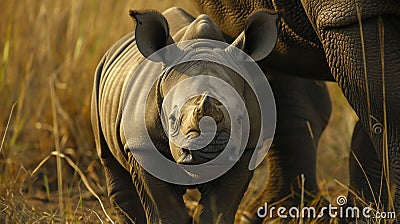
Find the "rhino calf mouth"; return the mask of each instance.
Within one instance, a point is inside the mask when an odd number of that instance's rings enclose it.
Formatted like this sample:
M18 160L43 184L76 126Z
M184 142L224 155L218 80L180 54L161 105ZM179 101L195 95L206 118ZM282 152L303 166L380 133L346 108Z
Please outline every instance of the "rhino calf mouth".
M214 138L210 144L205 147L198 150L190 150L185 148L181 149L181 155L177 161L175 161L179 164L188 165L196 165L200 164L205 163L214 159L215 158L225 149L230 138L230 134L226 132L222 132L215 136Z

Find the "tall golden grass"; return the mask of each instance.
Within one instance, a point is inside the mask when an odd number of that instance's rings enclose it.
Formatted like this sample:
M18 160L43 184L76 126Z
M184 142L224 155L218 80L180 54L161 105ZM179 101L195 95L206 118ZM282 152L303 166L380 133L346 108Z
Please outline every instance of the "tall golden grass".
M166 0L147 1L143 0L122 1L36 0L22 0L20 1L4 1L0 10L0 117L1 127L0 140L0 223L47 223L51 222L84 223L95 223L108 220L106 213L114 220L116 216L106 197L103 172L97 158L90 123L90 98L94 71L99 60L112 43L133 29L133 24L128 15L128 9L152 8L163 10L173 5L182 7L193 13L197 13L188 1ZM343 175L349 147L349 138L355 118L334 83L329 85L334 103L333 127L324 134L320 149L323 153L319 162L319 178L321 187L328 192L342 192L347 189L340 189L334 182L334 178L346 182L347 177ZM98 201L96 191L104 203L105 212ZM340 139L335 136L345 136Z

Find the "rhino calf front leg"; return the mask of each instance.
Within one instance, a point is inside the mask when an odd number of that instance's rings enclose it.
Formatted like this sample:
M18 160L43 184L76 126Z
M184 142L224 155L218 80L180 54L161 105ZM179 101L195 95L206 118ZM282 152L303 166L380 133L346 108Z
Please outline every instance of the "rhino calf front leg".
M112 204L117 210L121 219L120 221L124 223L144 223L146 219L143 208L141 204L137 193L132 182L132 179L129 173L118 163L114 157L109 157L109 158L101 160L104 168L107 184L108 195Z
M215 181L203 185L198 189L201 193L201 199L198 206L195 211L193 219L193 223L210 224L208 223L225 224L234 223L236 211L243 196L252 177L253 171L248 170L248 165L253 152L252 150L245 150L240 160L226 173Z
M145 211L147 221L139 222L137 223L160 224L158 223L179 224L187 224L191 223L191 219L188 214L187 209L183 201L183 195L186 191L185 187L168 183L157 178L150 174L139 165L131 155L130 161L132 165L131 175L136 189Z

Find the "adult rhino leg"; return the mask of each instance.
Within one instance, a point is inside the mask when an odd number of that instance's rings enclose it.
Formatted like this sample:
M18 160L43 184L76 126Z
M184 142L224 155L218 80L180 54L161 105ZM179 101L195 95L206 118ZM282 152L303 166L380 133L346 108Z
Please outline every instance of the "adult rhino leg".
M386 182L383 176L383 170L382 161L380 161L372 143L361 122L358 122L354 129L351 147L351 154L349 158L350 182L350 189L353 190L349 194L348 206L357 206L361 209L367 205L361 203L359 199L362 198L365 202L370 203L376 209L378 205L382 210L382 205L386 205L388 201ZM343 222L348 222L352 220L346 220Z
M248 207L247 211L243 214L242 219L243 223L261 223L262 219L257 216L257 210L267 202L269 206L283 207L297 206L300 204L301 186L301 174L305 177L304 193L305 199L305 204L310 204L315 198L319 192L316 179L316 152L319 139L328 122L331 111L331 105L329 95L326 87L324 83L300 78L280 76L273 76L269 80L274 92L277 109L277 126L274 139L272 146L267 154L267 181L264 189L253 201ZM265 219L269 219L269 213Z
M146 221L137 223L146 223L150 224L157 223L180 224L186 224L191 223L191 218L189 217L187 209L183 201L183 195L186 191L186 187L172 184L162 181L149 173L140 166L131 153L129 153L129 163L132 164L131 174L136 190L143 205L146 216Z
M204 184L199 187L199 191L201 192L201 198L197 207L194 213L193 223L200 224L207 224L211 223L220 224L225 224L234 223L236 212L251 179L253 171L249 170L248 167L253 151L254 150L246 149L238 162L226 173L214 181Z
M399 67L400 61L400 1L381 1L375 0L350 2L345 0L327 1L301 0L310 20L313 24L324 49L328 64L334 77L337 81L348 101L355 111L363 124L368 135L377 153L388 166L385 170L385 178L389 180L392 194L386 207L394 207L396 212L400 214L400 98L400 71Z

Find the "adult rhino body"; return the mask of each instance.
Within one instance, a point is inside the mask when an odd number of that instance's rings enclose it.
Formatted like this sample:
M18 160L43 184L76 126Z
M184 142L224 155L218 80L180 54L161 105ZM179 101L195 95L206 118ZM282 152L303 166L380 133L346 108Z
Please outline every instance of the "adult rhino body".
M400 90L400 2L396 0L362 0L358 1L336 0L321 1L315 0L250 0L240 1L218 0L214 1L197 0L201 12L209 14L221 28L227 36L234 36L242 29L244 20L253 10L262 9L271 9L283 11L279 36L277 45L271 55L260 63L261 67L271 72L272 76L282 73L296 76L327 80L336 80L350 104L359 116L361 125L357 126L353 144L355 153L350 157L359 156L350 160L350 178L351 188L357 193L376 206L382 202L385 211L392 208L400 214ZM386 192L392 192L389 196Z
M152 11L131 11L130 14L136 22L135 32L127 35L120 40L105 54L96 71L92 100L92 122L98 154L105 169L109 196L113 204L119 211L125 222L148 223L187 223L191 222L198 223L233 223L237 208L252 175L252 171L247 168L260 133L261 116L256 97L242 78L234 71L220 64L199 60L178 64L169 68L165 54L153 57L161 61L165 69L161 74L159 67L141 66L145 59L169 44L185 40L200 39L209 39L225 41L217 26L205 15L201 15L195 19L182 10L173 7L162 14ZM215 158L226 145L226 135L236 137L229 129L231 123L242 122L238 117L227 116L227 108L206 92L188 100L180 107L174 107L174 102L180 101L179 96L172 95L172 105L164 112L163 100L177 83L202 75L207 75L223 80L234 88L245 103L249 116L249 138L242 156L230 170L218 178L208 182L192 186L175 184L161 180L146 171L136 159L134 152L142 146L140 135L149 134L152 141L162 155L175 163L187 165L201 164ZM276 38L276 16L264 11L259 11L250 16L245 30L231 46L239 47L256 60L263 58L269 54L275 44ZM217 134L211 145L194 151L183 148L171 141L171 137L182 135L189 138L195 138L202 134L201 117L212 117L215 121ZM192 219L188 214L182 197L187 188L197 187L202 195ZM138 136L133 136L133 144L128 144L130 140L124 127L124 109L129 100L128 122L133 128L141 123L135 123L138 118L145 116L145 133L138 133L133 130ZM142 88L148 84L150 77L155 73L160 76L147 94ZM271 37L259 42L258 33L254 30L272 30ZM162 117L166 117L168 130L164 132ZM143 105L137 102L144 97L148 97ZM207 85L207 82L197 81L198 86ZM212 47L205 43L203 47ZM141 112L145 106L145 115ZM194 91L196 87L187 91ZM231 102L235 105L235 98ZM175 176L174 172L168 175ZM158 168L163 169L162 165Z

